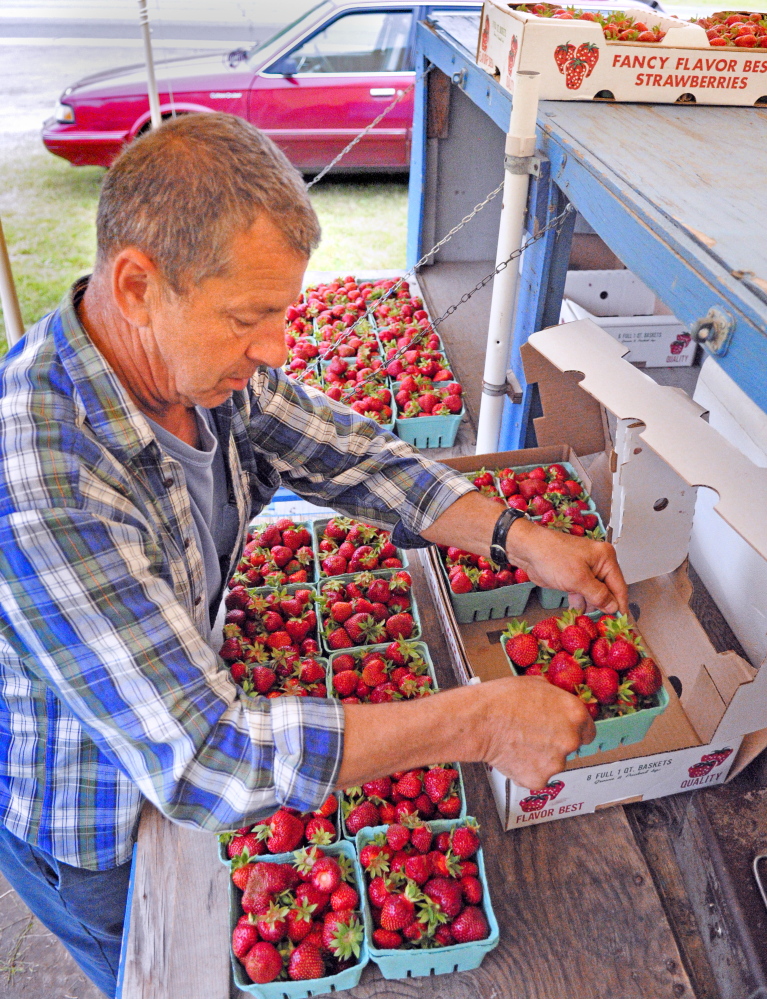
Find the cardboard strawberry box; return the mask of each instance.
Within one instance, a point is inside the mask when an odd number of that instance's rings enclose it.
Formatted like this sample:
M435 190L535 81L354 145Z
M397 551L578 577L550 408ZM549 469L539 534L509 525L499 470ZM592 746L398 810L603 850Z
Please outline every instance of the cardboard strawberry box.
M610 99L621 102L684 103L751 105L767 103L767 49L711 46L704 27L645 9L626 8L624 13L650 30L664 33L661 41L608 40L596 20L546 18L518 9L532 4L505 3L501 0L484 0L476 58L479 65L498 78L503 86L513 94L515 77L518 70L540 72L540 99L577 100Z
M733 651L717 652L689 605L693 589L687 575L687 555L698 485L705 485L719 493L718 513L761 554L767 557L767 528L741 500L746 488L755 508L767 502L767 469L756 467L702 419L703 410L682 392L661 386L623 359L627 349L588 319L536 332L522 351L527 380L538 384L544 416L534 420L539 448L449 460L459 471L565 460L573 453L589 477L591 493L606 525L629 586L630 614L663 675L668 704L640 742L570 760L545 788L522 788L491 768L489 778L501 819L507 829L593 811L609 805L659 797L725 781L739 771L767 745L767 670L759 670ZM457 623L435 549L425 555L426 576L445 623L445 634L457 676L465 683L488 681L511 673L499 640L509 620ZM549 616L534 594L522 616L530 623ZM605 409L617 419L614 441L608 431Z

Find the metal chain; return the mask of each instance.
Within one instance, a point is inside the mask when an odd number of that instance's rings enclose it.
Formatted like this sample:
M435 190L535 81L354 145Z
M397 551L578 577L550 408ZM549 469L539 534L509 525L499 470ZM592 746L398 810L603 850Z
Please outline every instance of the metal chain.
M315 185L374 128L407 96L414 90L416 83L424 79L434 66L429 65L423 74L415 81L397 95L394 100L339 153L326 167L307 184L307 191Z
M503 190L504 180L496 188L487 195L483 201L474 206L470 213L465 216L436 244L425 254L389 288L382 297L375 302L377 306L394 296L404 282L410 277L415 275L418 269L424 265L459 231L469 222L491 201ZM363 315L339 337L334 341L332 349L344 342L352 335L360 324L367 320L367 315ZM296 380L300 382L304 380L304 375L308 376L309 368L300 374ZM328 360L328 355L320 356L320 360Z
M439 317L431 322L411 339L408 344L398 350L392 357L387 359L387 365L399 358L419 344L441 324L488 284L514 260L521 256L524 251L538 241L548 232L560 226L571 212L575 210L572 204L568 203L562 212L554 218L536 234L515 250L469 291L465 293ZM375 383L379 384L386 375L386 368L373 373L362 385L366 386ZM355 384L353 388L342 396L342 401L352 398L359 386Z

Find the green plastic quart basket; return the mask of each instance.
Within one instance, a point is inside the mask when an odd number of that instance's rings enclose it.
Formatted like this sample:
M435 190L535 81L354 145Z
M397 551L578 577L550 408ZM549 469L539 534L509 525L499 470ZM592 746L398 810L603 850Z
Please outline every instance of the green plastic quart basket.
M265 984L256 984L250 981L242 965L230 950L230 957L235 987L260 999L307 999L311 997L354 988L358 985L363 970L369 960L369 954L366 934L362 944L358 963L342 972L318 979L302 981L281 980ZM354 862L355 886L362 900L365 892L364 880L354 847L350 842L344 840L323 848L328 855L337 856L342 853ZM230 938L239 917L242 913L240 902L243 893L229 880ZM294 857L292 852L257 858L261 861L277 863L291 863Z
M368 651L383 643L367 645L360 645L338 650L330 649L327 643L322 626L322 619L318 610L318 626L320 630L323 648L326 656L336 652L352 652L361 649ZM411 605L410 612L413 618L414 625L412 634L408 640L413 641L419 640L422 635L421 622L412 588L410 594ZM331 582L340 581L345 584L353 581L357 573L325 578L319 582L318 587L321 596L323 587ZM402 571L395 569L391 570L383 570L373 573L374 576L382 578L390 578L395 572Z
M326 526L331 518L323 518L314 520L311 527L313 548L315 555L315 564L318 577L320 582L338 577L324 575L320 563L320 559L326 555L319 550L319 543ZM396 556L402 563L402 568L407 568L409 564L407 554L403 549L396 548ZM392 570L384 569L372 570L375 575L380 575Z
M525 610L530 595L535 586L532 582L514 584L487 591L478 591L462 594L454 593L450 587L447 570L440 554L439 561L446 587L457 622L463 624L479 621L520 616Z
M336 838L331 842L335 843L343 838L342 827L341 823L342 817L339 799L339 805L333 818L334 823L336 827ZM226 847L219 839L218 846L218 857L221 863L231 869L231 860L228 856ZM266 859L276 855L266 853L250 859L255 862L262 859ZM340 799L340 794L336 793L336 797ZM274 811L278 811L276 807Z
M379 949L374 946L372 933L374 929L367 892L363 889L362 900L366 939L370 958L377 966L385 979L402 979L452 973L476 969L482 962L485 956L498 945L500 936L498 924L492 908L483 858L483 852L481 848L473 859L477 863L483 890L481 907L487 920L490 932L485 940L429 949ZM386 826L364 827L356 836L357 853L378 833L386 831ZM428 823L435 834L464 824L465 820L436 820Z
M596 737L591 743L584 745L576 752L569 755L567 759L583 758L597 753L640 742L645 738L655 718L664 712L669 702L669 696L665 687L661 687L656 696L658 703L653 707L641 709L635 713L613 718L601 719L595 722ZM506 652L505 643L501 638L501 648L511 671L515 675L520 675L519 671ZM594 621L603 615L598 611L588 614Z
M418 417L403 419L399 417L395 417L395 433L402 440L418 448L441 448L453 446L462 419L465 414L465 405L459 413L448 416L434 416ZM394 396L398 390L399 382L394 382L392 388ZM451 384L445 381L445 385Z
M373 652L384 653L390 642L357 647L339 650L330 653L327 657L326 685L328 690L328 696L338 696L334 691L332 682L333 674L332 664L340 655L347 654L358 656ZM433 690L438 691L439 687L433 663L428 647L425 643L409 639L415 644L416 649L426 662L428 674L432 681Z

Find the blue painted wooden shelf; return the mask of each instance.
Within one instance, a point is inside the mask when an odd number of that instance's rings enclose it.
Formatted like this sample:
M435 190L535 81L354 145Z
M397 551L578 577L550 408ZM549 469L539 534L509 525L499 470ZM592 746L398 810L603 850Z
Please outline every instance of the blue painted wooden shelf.
M538 151L546 158L539 181L532 183L527 228L546 224L569 200L614 253L685 323L693 323L715 306L735 318L730 349L716 361L762 409L767 409L767 380L764 376L767 341L767 243L762 195L767 177L767 108L548 101L539 104ZM417 71L433 65L451 78L450 139L437 150L428 130L427 79L417 86L411 167L408 263L413 263L444 231L464 214L470 199L454 206L431 204L435 189L440 200L449 185L435 182L435 172L450 168L449 143L476 149L476 156L463 167L477 178L472 195L492 189L503 177L502 140L508 126L513 97L474 62L471 19L437 15L417 27ZM520 306L510 364L521 379L519 347L535 329L557 322L570 248L570 231L545 237L526 254L521 278ZM505 408L501 447L525 446L530 396L526 391L524 404ZM455 129L469 128L473 135L452 137ZM494 245L487 242L484 258L494 257ZM484 166L488 154L497 166ZM462 260L473 259L464 247Z

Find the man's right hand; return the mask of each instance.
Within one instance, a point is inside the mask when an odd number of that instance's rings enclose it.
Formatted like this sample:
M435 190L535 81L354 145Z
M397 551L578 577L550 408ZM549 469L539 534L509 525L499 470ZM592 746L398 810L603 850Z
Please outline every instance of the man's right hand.
M473 689L484 698L487 712L484 733L486 743L482 752L483 760L511 778L517 785L534 790L544 786L550 778L564 769L567 756L597 737L595 725L583 702L575 696L549 683L543 677L510 677L481 684Z

